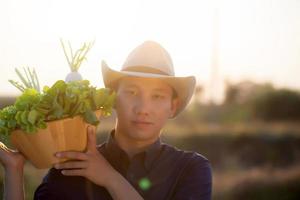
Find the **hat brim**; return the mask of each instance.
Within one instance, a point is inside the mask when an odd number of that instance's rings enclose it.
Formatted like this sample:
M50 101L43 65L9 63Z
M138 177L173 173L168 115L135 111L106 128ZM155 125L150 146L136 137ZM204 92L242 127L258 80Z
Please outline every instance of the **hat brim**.
M160 79L164 81L169 85L176 91L178 99L179 99L179 104L175 114L173 117L176 117L186 106L189 102L194 92L195 86L196 81L194 76L182 77L177 77L165 75L149 73L138 72L126 71L117 71L110 68L108 66L103 60L102 62L102 74L104 85L109 88L115 89L114 86L117 82L119 80L123 77L129 77L127 76L134 77L155 78L156 78Z

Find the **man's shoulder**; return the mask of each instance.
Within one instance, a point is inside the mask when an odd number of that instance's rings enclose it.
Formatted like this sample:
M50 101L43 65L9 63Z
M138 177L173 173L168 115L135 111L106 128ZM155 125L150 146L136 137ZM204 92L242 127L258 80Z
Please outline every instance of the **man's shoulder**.
M179 187L189 187L190 184L193 184L192 189L197 184L200 188L211 184L212 180L212 168L210 163L208 159L203 155L195 151L183 150L171 145L167 144L163 144L164 151L166 156L163 156L166 158L169 153L171 159L166 159L172 162L169 162L169 169L173 168L177 173Z
M166 143L163 143L162 146L164 157L168 157L168 156L172 155L171 157L175 160L187 162L191 164L192 165L210 165L209 161L205 156L198 152L188 150L184 150L171 145Z
M191 199L211 199L212 177L212 169L209 161L206 157L199 153L194 151L183 150L176 147L168 144L164 144L164 147L166 154L173 155L173 162L169 162L168 171L172 171L170 174L177 178L174 180L173 191L170 193L173 199L186 199L187 195Z

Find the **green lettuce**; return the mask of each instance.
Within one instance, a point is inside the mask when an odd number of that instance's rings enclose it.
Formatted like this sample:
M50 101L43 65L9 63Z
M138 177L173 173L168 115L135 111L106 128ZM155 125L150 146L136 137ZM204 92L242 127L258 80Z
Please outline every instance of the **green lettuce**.
M86 122L93 125L99 124L99 120L95 114L95 110L102 110L102 114L106 116L111 114L115 101L115 93L111 90L107 88L103 88L97 89L96 87L90 86L89 80L74 81L67 83L61 80L59 80L50 87L46 86L43 89L41 93L34 89L30 88L25 89L21 96L18 97L13 105L3 108L0 112L0 135L9 136L11 132L16 129L21 129L27 133L34 133L39 129L43 129L47 127L47 122L50 121L81 115Z

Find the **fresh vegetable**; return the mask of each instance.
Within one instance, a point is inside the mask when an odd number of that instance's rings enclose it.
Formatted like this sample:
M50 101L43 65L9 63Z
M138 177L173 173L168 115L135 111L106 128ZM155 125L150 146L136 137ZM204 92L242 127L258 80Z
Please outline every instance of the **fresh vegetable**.
M24 92L26 88L33 88L39 92L40 92L40 86L39 82L38 77L34 69L34 67L31 71L28 66L27 69L23 68L23 71L25 75L22 75L22 74L16 67L15 71L20 79L22 83L22 84L16 81L10 80L8 81L22 92Z
M7 135L9 134L11 130L15 129L17 127L17 123L15 119L15 116L17 112L16 108L13 104L12 106L8 106L0 110L0 131L2 135Z
M94 112L95 111L101 109L103 115L108 115L111 113L115 100L115 93L106 88L97 89L91 86L88 80L76 81L67 83L59 79L53 86L49 87L45 86L40 94L36 89L30 88L26 88L21 96L18 97L13 105L3 108L0 112L0 135L9 136L12 131L19 128L28 133L34 133L39 129L47 128L46 122L65 118L69 117L73 117L77 115L81 115L87 123L97 125L99 122Z
M61 44L66 58L71 71L66 77L65 81L68 82L73 81L82 80L82 76L81 75L78 71L83 61L86 60L86 56L89 51L93 45L94 43L95 42L84 43L80 49L78 49L73 55L73 51L70 42L68 42L68 52L66 46L61 38Z
M65 55L71 70L71 73L66 76L66 81L60 80L50 87L45 86L41 92L37 74L34 69L32 70L23 68L24 74L22 74L17 68L15 70L21 81L21 83L11 80L8 81L11 83L22 92L22 95L18 97L13 105L3 108L0 112L0 136L1 140L8 142L11 132L16 129L20 129L27 133L35 133L39 129L45 129L47 126L47 122L76 116L77 115L81 115L86 122L93 125L97 125L99 122L94 111L101 110L103 115L110 115L115 101L115 93L107 88L98 89L90 85L89 80L83 80L78 70L84 60L86 60L86 56L93 45L93 43L84 43L82 47L73 54L73 51L69 42L68 44L69 48L69 54L62 40L61 43Z

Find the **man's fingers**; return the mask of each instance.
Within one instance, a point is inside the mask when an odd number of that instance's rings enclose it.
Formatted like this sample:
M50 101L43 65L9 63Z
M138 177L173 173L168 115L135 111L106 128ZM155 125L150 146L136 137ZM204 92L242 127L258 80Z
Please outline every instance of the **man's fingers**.
M85 153L79 152L70 151L68 152L59 152L55 154L56 157L61 158L66 158L78 160L83 160L83 161L88 159L88 157Z
M5 151L8 152L13 152L13 150L9 149L4 143L0 142L0 149Z
M63 170L60 172L64 175L69 176L85 176L85 169L75 169L73 170Z
M58 163L53 166L57 169L73 169L78 168L78 169L82 168L86 168L88 167L88 163L83 161L69 161L62 163Z
M88 129L88 142L87 147L88 145L88 150L94 150L96 147L96 136L95 127L91 126L89 126Z

